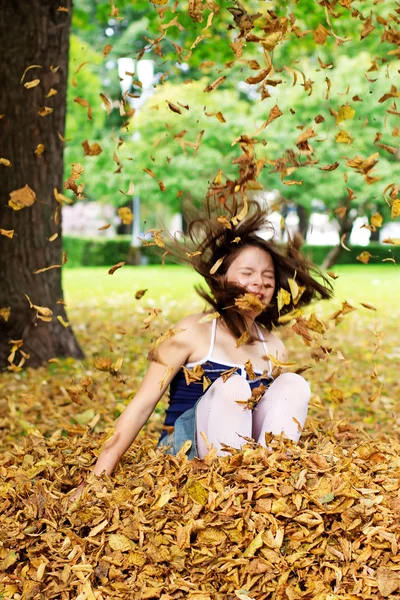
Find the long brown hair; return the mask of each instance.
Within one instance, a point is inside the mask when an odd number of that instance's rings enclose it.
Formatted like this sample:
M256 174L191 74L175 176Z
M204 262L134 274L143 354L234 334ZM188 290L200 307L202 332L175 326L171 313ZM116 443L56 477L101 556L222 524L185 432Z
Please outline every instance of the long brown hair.
M209 287L209 291L200 286L195 286L197 293L218 313L234 336L238 338L247 331L249 343L257 338L250 331L243 313L235 304L235 299L247 292L246 288L236 283L228 282L226 276L227 270L241 250L249 246L255 246L269 253L273 261L275 273L275 288L273 298L265 310L256 317L256 322L262 324L269 331L282 324L277 319L293 310L309 304L314 300L331 298L333 294L332 284L316 265L303 256L300 250L303 240L300 235L295 235L283 246L270 239L266 240L258 234L269 230L274 231L267 211L255 200L244 198L239 199L233 194L230 202L208 197L205 204L199 209L188 203L184 204L183 213L188 224L188 232L182 241L173 236L164 242L169 255L176 262L190 264L205 280ZM305 290L295 306L290 294L290 303L285 305L278 311L277 292L282 289L291 292L288 280L294 278L298 286L304 286ZM320 278L322 282L316 281L315 276ZM218 261L217 271L213 272Z

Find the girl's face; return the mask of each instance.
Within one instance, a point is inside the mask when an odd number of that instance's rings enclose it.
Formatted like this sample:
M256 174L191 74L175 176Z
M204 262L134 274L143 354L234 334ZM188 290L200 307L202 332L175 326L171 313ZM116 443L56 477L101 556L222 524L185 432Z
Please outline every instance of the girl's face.
M267 251L255 246L247 246L240 251L229 267L226 273L227 280L233 283L236 282L245 287L248 291L253 293L258 296L265 307L269 304L273 296L275 287L274 264L271 256Z

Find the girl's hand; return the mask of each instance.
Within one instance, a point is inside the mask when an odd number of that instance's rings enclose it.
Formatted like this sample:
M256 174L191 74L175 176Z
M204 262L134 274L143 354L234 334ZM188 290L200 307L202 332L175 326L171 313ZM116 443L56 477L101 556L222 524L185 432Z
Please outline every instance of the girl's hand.
M81 483L68 498L69 502L71 503L78 499L82 493L85 486L85 484L83 480Z

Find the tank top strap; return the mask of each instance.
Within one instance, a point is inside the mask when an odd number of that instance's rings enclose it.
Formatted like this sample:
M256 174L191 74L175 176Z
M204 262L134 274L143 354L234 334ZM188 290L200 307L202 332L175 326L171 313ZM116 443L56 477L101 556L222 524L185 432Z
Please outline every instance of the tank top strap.
M213 350L214 348L216 336L216 328L217 322L216 324L216 319L215 317L212 321L212 328L210 344L208 354L208 359L211 359Z
M263 347L266 355L268 355L268 347L265 341L265 339L263 333L261 329L256 322L255 322L258 332L262 340ZM272 363L270 359L268 359L269 364L270 366L269 370L268 375L271 376L273 367Z

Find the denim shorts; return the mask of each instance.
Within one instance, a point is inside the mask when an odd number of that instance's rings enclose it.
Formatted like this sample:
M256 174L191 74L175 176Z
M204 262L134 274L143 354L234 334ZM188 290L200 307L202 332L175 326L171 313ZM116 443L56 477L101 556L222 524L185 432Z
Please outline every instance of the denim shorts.
M192 460L196 457L198 457L198 453L196 437L196 410L199 402L203 396L201 396L193 407L184 412L176 419L173 432L166 436L158 442L157 447L160 448L172 445L172 448L167 449L165 452L167 454L176 455L186 440L191 440L192 444L187 453L188 459Z

